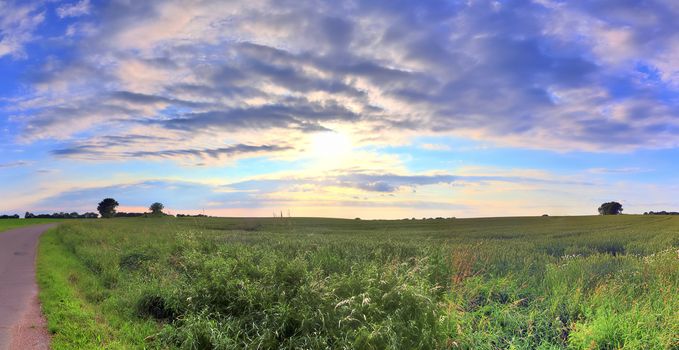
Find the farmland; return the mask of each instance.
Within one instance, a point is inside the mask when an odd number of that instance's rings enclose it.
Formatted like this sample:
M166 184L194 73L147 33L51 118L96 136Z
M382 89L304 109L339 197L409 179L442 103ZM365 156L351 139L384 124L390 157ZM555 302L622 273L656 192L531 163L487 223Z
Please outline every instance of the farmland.
M279 348L350 349L679 349L679 217L622 215L612 216L410 220L379 221L297 218L236 219L200 218L115 219L66 222L43 236L39 249L38 274L42 301L55 349L89 348L274 349Z

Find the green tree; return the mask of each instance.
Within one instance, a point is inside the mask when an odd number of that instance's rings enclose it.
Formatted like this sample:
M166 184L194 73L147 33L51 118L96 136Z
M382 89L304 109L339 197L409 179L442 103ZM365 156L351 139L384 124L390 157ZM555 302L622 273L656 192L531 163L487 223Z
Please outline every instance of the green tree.
M110 218L114 217L116 212L116 207L120 205L119 204L115 199L111 198L107 198L105 199L99 203L97 209L103 218Z
M598 209L599 214L602 215L617 215L622 214L623 208L621 204L617 202L606 202L608 203L603 203Z
M165 214L161 211L164 209L164 205L162 203L156 202L149 207L149 209L153 215L162 215Z

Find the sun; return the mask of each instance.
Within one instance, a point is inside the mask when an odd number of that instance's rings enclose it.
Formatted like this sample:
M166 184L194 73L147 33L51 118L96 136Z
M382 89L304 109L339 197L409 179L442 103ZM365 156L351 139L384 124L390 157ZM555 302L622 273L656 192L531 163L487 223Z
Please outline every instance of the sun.
M347 135L340 132L330 131L328 132L323 132L314 134L311 139L310 147L310 151L315 157L328 158L326 157L340 158L349 154L353 148L351 138Z

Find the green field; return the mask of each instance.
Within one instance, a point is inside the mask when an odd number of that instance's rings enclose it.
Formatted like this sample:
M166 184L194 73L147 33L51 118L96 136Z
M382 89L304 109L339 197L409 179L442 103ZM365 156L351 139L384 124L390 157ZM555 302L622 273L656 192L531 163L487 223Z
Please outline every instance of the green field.
M0 232L24 226L34 225L41 224L59 222L64 220L52 219L28 219L30 220L24 219L0 219Z
M39 250L38 273L42 299L55 349L119 348L256 349L679 349L679 216L616 216L377 221L325 219L122 219L67 222L43 236Z

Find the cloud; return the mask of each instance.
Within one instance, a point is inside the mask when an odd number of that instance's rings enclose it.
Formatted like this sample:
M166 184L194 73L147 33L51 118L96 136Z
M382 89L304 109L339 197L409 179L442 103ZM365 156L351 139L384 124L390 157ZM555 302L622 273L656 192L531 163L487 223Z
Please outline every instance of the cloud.
M463 205L444 202L411 200L405 201L390 201L379 203L357 199L350 199L338 201L334 198L326 198L318 197L312 200L301 200L290 197L271 198L265 193L237 190L225 190L225 186L195 182L168 180L148 180L139 182L123 183L113 185L69 190L43 199L37 206L43 208L74 208L68 210L91 210L102 198L113 197L125 207L139 207L144 208L149 205L148 201L160 201L168 208L178 211L205 208L210 212L217 212L221 209L266 208L295 207L301 205L310 205L327 207L344 206L371 207L416 208L446 210L463 208ZM264 214L268 215L272 212L267 209Z
M473 183L480 184L494 182L519 183L542 184L553 184L576 185L588 186L593 184L588 182L567 180L553 180L534 177L516 176L509 175L505 176L481 175L453 175L447 174L425 175L374 174L364 173L354 173L356 174L343 175L331 178L330 183L335 182L341 185L358 188L368 191L383 192L395 192L404 187L414 188L412 187L442 184L463 183Z
M39 10L37 4L33 2L0 1L0 41L0 58L8 55L17 58L25 57L24 45L34 40L34 33L38 27L45 19L45 13Z
M543 176L520 176L509 172L505 175L469 175L442 173L369 173L348 169L328 173L320 171L316 173L307 169L237 180L200 182L161 178L130 180L117 180L108 185L93 184L89 185L80 184L70 189L59 189L34 205L45 210L91 210L102 198L113 197L126 207L147 207L151 201L159 201L176 211L204 208L213 215L270 215L271 210L289 208L296 215L329 215L335 212L335 208L345 208L337 215L344 216L358 215L362 217L458 216L531 214L541 214L543 210L565 210L558 205L571 209L593 200L577 194L573 189L587 189L590 196L596 197L594 202L602 196L600 187L589 183L549 175ZM571 194L556 206L552 206L545 198L545 192L563 191ZM502 195L511 192L521 193L522 199L506 198ZM360 207L368 211L362 213Z
M447 151L451 150L450 146L443 144L424 143L426 144L424 144L420 145L421 148L426 150L435 151Z
M124 206L147 207L152 201L160 201L168 207L175 208L199 208L206 207L208 202L217 199L221 195L215 194L213 186L198 183L178 181L156 180L149 180L131 183L123 183L107 186L93 187L69 190L46 198L38 203L37 207L66 208L74 208L72 210L92 210L102 198L113 197Z
M111 159L115 160L126 159L146 159L150 158L181 159L193 158L198 159L220 159L247 156L267 155L293 149L289 146L269 145L254 145L238 144L215 148L191 149L164 148L168 142L172 143L173 139L141 135L128 135L124 136L109 136L95 143L74 144L67 147L51 150L52 154L59 157L92 160ZM148 144L155 143L157 144L146 148L151 150L125 151L132 144Z
M30 162L24 161L16 161L14 162L4 163L0 163L0 168L10 168L26 166L31 164Z
M155 151L141 151L129 153L126 156L134 158L160 157L163 158L172 158L180 156L192 156L202 158L220 158L224 156L229 157L245 154L257 154L278 152L292 149L289 147L271 145L262 145L256 146L239 144L225 147L210 149L179 149Z
M56 13L60 18L75 17L86 15L90 13L90 0L82 0L75 3L62 5L56 9Z
M75 43L77 55L47 64L31 78L36 91L15 107L25 142L46 138L101 137L103 130L114 129L124 134L144 124L185 140L183 133L193 133L192 144L197 149L212 149L213 138L233 139L239 144L272 144L285 137L301 140L310 132L339 129L359 135L363 143L407 142L411 136L437 134L492 141L497 145L556 150L623 151L645 148L679 147L679 107L675 99L679 86L679 68L676 64L679 28L671 19L679 10L665 1L651 1L640 7L626 2L604 1L593 4L556 1L513 2L467 1L295 3L262 0L243 2L203 1L187 5L180 0L115 3L92 12L98 15L96 29ZM84 0L56 9L63 16L84 14L91 4ZM119 154L131 154L140 150L129 148Z
M418 174L414 175L385 173L371 173L346 169L334 171L338 175L322 175L310 177L302 175L287 175L283 177L271 177L260 179L254 179L225 185L229 188L244 191L274 191L293 188L297 186L313 185L324 187L330 186L351 189L356 189L366 192L381 193L410 192L420 186L463 184L485 185L493 183L527 184L540 185L594 186L591 182L563 179L549 179L538 177L533 177L510 175L464 175L442 174Z
M652 169L647 169L636 167L627 167L625 168L591 168L586 170L587 172L597 174L632 174L648 172L653 171Z
M240 129L247 128L253 129L294 128L309 131L320 131L327 130L319 123L325 121L348 121L357 120L361 117L344 107L332 102L324 104L317 104L302 100L292 99L277 105L270 104L251 108L243 108L221 111L209 111L197 113L188 113L176 118L157 121L152 119L149 123L158 123L170 129L198 131L209 129Z

